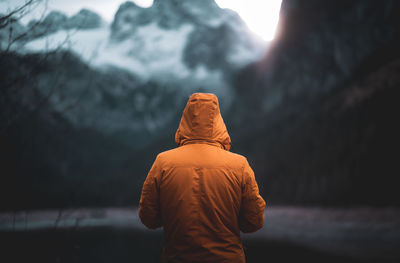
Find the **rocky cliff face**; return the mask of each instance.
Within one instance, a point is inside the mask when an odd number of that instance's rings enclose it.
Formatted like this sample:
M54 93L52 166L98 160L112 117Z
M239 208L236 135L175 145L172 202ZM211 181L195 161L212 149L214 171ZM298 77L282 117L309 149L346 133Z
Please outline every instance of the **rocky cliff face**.
M397 141L394 134L394 101L390 98L397 95L396 86L399 81L396 77L397 66L389 64L399 59L399 6L397 1L337 1L330 3L315 1L287 0L282 3L280 32L265 57L242 72L237 81L238 103L246 106L232 114L232 123L238 123L232 138L238 142L237 147L250 155L263 183L264 191L274 202L331 203L399 204L400 200L392 187L394 162L391 143ZM241 128L243 122L249 123L248 128ZM389 85L384 79L392 80Z
M255 78L251 77L255 85L243 85L245 94L249 95L249 105L257 105L258 109L266 114L288 100L292 100L292 103L308 104L334 89L339 84L352 77L358 68L371 54L383 49L395 40L397 33L394 18L395 1L388 1L384 3L378 3L374 1L338 1L334 3L328 4L317 1L308 1L291 0L283 1L281 13L280 33L265 58L258 63L252 65L249 71ZM251 94L258 94L259 103L254 103L253 98ZM242 79L246 78L245 72Z

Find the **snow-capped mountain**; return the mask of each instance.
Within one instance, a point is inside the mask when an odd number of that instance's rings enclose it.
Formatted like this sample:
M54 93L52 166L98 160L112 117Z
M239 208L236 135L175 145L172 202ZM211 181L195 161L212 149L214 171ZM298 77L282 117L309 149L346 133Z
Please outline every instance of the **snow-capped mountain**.
M31 51L51 50L62 45L81 55L84 60L92 65L100 67L113 66L128 70L143 79L183 80L189 77L193 82L214 79L215 83L223 86L221 82L222 74L229 73L259 58L265 50L266 44L255 37L241 20L237 14L232 11L219 8L213 0L203 1L186 1L182 2L171 0L169 1L156 1L151 8L142 8L131 2L126 2L120 6L110 27L100 27L90 30L58 30L57 32L30 42L26 47ZM69 26L83 11L77 15L61 23L64 28L77 28ZM51 17L62 21L60 14L53 13Z
M219 8L213 0L202 1L192 0L183 1L165 0L155 2L151 8L142 8L131 2L126 2L120 6L111 25L104 25L93 27L76 28L70 29L66 26L72 18L66 20L59 14L53 13L51 19L59 21L59 29L48 35L33 40L25 45L25 53L49 51L62 47L75 53L74 59L80 59L90 68L79 75L69 74L76 71L70 62L57 62L68 77L64 88L54 91L50 99L53 108L78 127L93 127L105 134L125 134L130 141L133 131L138 137L148 135L166 127L176 115L180 104L188 94L198 91L211 92L219 95L223 111L229 109L235 95L231 82L236 73L246 65L256 60L264 53L267 46L265 42L253 35L235 12ZM48 91L52 82L46 77L40 84L39 90ZM89 89L86 79L92 79L95 73L98 79L107 79L109 85L92 81ZM70 108L78 98L80 107Z
M167 53L168 57L174 56L178 59L174 65L180 65L173 70L177 76L198 76L196 69L204 66L205 70L230 71L241 67L259 58L265 50L266 44L254 36L236 13L230 10L219 8L213 0L201 1L194 0L190 1L163 0L154 2L153 6L149 8L142 8L131 2L127 2L121 5L115 16L111 28L110 41L116 48L123 43L130 47L122 53L133 59L138 59L143 62L150 60L155 61L157 56L163 61L163 53ZM215 64L215 60L222 61L219 65ZM170 67L165 68L170 71Z

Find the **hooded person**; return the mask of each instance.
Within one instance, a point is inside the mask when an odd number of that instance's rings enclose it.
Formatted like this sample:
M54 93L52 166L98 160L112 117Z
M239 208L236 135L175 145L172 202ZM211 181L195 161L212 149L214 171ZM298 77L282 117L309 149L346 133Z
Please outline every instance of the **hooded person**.
M246 233L257 231L263 226L265 202L260 195L254 174L245 157L229 152L231 141L219 109L218 99L214 94L202 93L195 93L189 99L183 113L175 138L177 148L160 153L151 168L143 185L139 206L139 216L143 224L151 229L164 227L162 262L245 262L245 257L239 231Z

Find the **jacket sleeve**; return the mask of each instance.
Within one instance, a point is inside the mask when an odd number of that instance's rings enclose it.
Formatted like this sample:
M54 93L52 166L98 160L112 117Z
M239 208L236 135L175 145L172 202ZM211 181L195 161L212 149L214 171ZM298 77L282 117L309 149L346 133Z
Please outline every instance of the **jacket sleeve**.
M246 160L243 171L243 175L242 196L241 206L239 216L239 227L241 231L245 233L249 233L254 232L263 227L264 223L264 214L265 202L261 196L260 197L258 186L253 171Z
M142 223L147 227L151 229L155 229L162 226L162 225L159 196L159 184L162 171L159 160L158 155L152 167L149 172L143 185L141 196L139 204L139 217Z

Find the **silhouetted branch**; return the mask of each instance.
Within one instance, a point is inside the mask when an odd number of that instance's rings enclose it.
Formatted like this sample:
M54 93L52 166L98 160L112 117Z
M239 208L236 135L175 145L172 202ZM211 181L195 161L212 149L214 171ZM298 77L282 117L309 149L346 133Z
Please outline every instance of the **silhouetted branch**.
M28 0L26 3L21 6L0 17L0 29L4 28L5 27L14 19L18 20L20 18L26 14L26 9L36 3L40 2L42 0ZM16 19L14 16L16 15L19 15L20 17Z
M3 24L0 24L0 29L4 28L10 24L7 46L4 52L8 52L13 44L22 40L28 38L29 34L38 26L43 22L47 13L48 7L48 0L31 0L26 3L23 7L18 8L5 16L0 19L4 18L3 20ZM41 14L40 18L33 23L22 33L18 35L14 36L12 24L13 23L20 20L23 16L27 14L26 9L33 4L43 2L44 2L44 9ZM13 15L20 13L18 18L15 18ZM49 30L50 25L47 25L45 32ZM12 12L13 14L10 16Z

